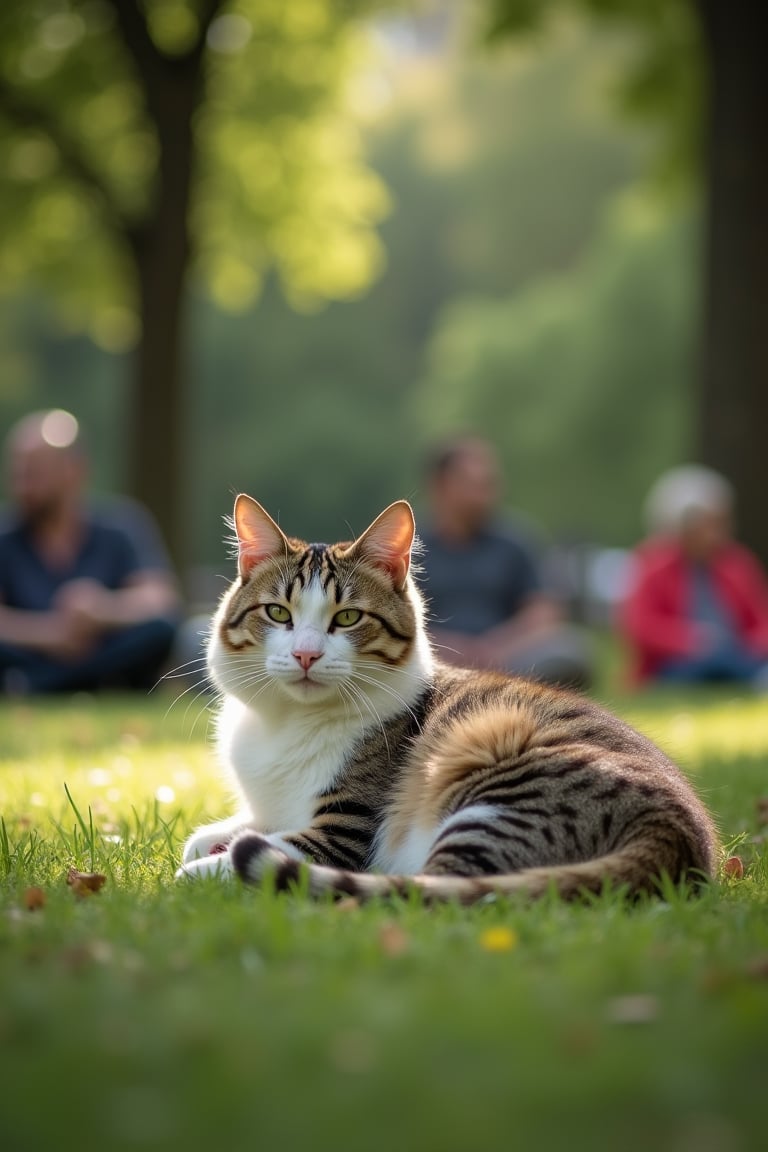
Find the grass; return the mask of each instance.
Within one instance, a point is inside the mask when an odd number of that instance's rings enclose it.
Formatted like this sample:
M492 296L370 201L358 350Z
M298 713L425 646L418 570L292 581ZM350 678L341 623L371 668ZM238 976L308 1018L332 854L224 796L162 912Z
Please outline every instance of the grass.
M747 863L745 879L715 885L697 901L673 898L629 909L609 895L588 906L488 904L468 910L405 904L348 908L209 883L173 885L181 841L195 823L224 814L228 798L207 746L205 725L166 700L0 704L0 1147L10 1151L265 1148L461 1152L482 1148L697 1150L739 1152L765 1147L765 1087L768 1082L768 857L756 801L768 792L768 702L714 694L649 696L615 701L619 710L676 754L717 816L724 839ZM78 900L65 880L68 867L107 874L100 894ZM27 910L30 886L42 889L43 907Z

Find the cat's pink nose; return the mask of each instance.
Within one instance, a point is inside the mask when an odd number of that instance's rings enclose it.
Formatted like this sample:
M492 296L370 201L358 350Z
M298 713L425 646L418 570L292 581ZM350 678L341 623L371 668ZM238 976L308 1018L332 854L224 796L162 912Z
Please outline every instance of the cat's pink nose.
M299 663L304 671L308 671L311 666L319 659L322 653L315 650L299 649L301 650L295 650L291 653Z

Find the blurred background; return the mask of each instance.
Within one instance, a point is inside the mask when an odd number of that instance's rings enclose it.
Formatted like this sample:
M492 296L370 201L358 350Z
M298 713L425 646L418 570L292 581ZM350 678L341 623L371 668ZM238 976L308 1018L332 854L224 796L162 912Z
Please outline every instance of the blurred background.
M489 436L502 452L508 506L523 510L610 595L622 553L642 535L641 501L660 471L696 458L726 473L737 486L740 536L768 562L768 520L761 505L768 486L768 239L763 217L768 199L768 81L760 54L760 4L717 5L716 0L435 0L393 5L350 0L3 0L0 15L0 432L27 410L57 405L77 414L92 456L95 490L128 492L146 502L161 524L191 601L202 602L222 589L211 574L228 572L222 522L238 490L256 495L291 534L334 540L361 531L384 505L402 495L423 506L422 454L435 437L464 428Z

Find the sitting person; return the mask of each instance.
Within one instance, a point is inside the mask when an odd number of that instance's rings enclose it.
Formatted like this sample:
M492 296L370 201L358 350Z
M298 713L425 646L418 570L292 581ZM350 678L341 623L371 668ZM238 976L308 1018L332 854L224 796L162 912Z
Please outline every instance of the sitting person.
M177 587L155 525L143 508L123 500L97 510L85 507L83 496L87 468L74 416L61 410L28 415L11 430L6 445L11 508L0 525L0 692L37 693L114 688L149 688L156 682L174 639L178 609Z
M423 571L420 581L426 594L432 625L430 629L439 657L448 663L507 671L558 684L585 687L591 682L592 658L586 635L565 623L559 603L544 587L538 556L528 532L517 524L497 521L494 515L499 493L499 468L491 445L478 438L462 437L438 447L427 466L431 514L420 534L425 550L420 559Z
M629 589L620 614L620 626L633 657L633 676L636 681L659 680L669 682L740 681L768 687L768 580L755 556L731 538L733 495L730 484L717 473L699 466L685 466L665 474L652 488L646 505L651 535L634 554Z

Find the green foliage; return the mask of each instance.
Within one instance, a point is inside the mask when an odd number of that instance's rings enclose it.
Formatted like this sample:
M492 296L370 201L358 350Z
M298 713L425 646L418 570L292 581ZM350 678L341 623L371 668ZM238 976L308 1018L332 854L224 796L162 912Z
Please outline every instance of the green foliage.
M346 102L346 89L365 52L361 31L351 22L372 4L337 5L326 0L305 0L287 5L277 0L243 0L227 7L224 29L211 45L208 101L198 124L201 146L199 191L194 216L202 267L219 305L242 310L255 299L267 267L277 267L291 301L309 307L324 299L358 296L382 266L382 251L372 227L388 211L388 196L378 177L361 163L361 136Z
M325 540L361 530L386 503L402 495L422 504L421 452L426 442L455 422L480 422L475 403L485 405L484 425L501 438L510 472L510 501L538 515L547 529L598 533L607 541L627 541L635 536L640 498L656 469L685 451L683 430L693 298L690 270L696 254L695 228L680 205L656 200L648 223L611 205L641 180L654 145L653 133L618 122L609 103L613 83L636 46L630 34L566 21L538 45L504 45L490 54L458 49L394 64L392 105L365 132L366 161L390 191L392 211L380 228L387 266L366 297L296 314L286 305L275 275L267 277L260 301L241 312L212 307L201 286L192 300L189 400L183 415L188 438L185 509L193 560L230 575L221 524L238 489L254 492L290 531ZM0 400L0 425L29 407L62 402L78 411L96 456L96 481L101 488L120 485L128 360L105 355L76 336L57 333L46 310L19 302L0 315L0 354L6 389ZM219 212L219 225L230 237L218 253L234 252L233 274L223 276L234 306L241 278L234 265L256 261L259 230L248 229L237 198L249 196L247 183L231 188L233 209ZM257 150L279 140L281 121L260 123L249 144ZM515 396L505 364L510 324L515 330ZM467 360L475 332L490 344L476 351L487 385ZM620 424L626 409L641 430L635 452ZM245 148L237 116L231 123L234 153ZM268 179L267 160L243 174L249 180ZM512 410L516 415L503 426L495 413Z
M656 164L657 173L665 182L689 184L698 173L701 161L703 100L706 86L702 34L694 0L489 0L488 36L493 43L532 35L561 18L564 12L586 13L607 26L631 30L635 35L633 52L615 90L618 107L631 116L651 121L661 128Z
M503 51L489 63L476 57L418 61L404 95L370 138L371 160L392 191L393 213L381 228L388 255L387 270L365 299L308 316L293 316L269 287L256 311L241 319L199 309L193 459L189 482L191 526L200 543L199 557L213 557L222 572L221 517L230 510L232 490L245 489L259 496L288 529L324 540L345 534L345 522L359 532L379 509L399 495L421 501L420 455L425 443L443 430L452 404L471 406L474 378L455 379L455 389L426 395L418 385L433 329L451 327L452 301L469 293L508 294L541 277L571 269L573 287L562 307L579 306L581 276L590 275L588 254L607 204L641 172L648 141L617 128L600 99L628 45L621 36L596 37L564 27L546 52ZM663 243L638 234L633 250L649 264L663 257ZM581 470L578 442L560 437L554 446L558 458ZM600 316L580 310L572 322L592 325L584 340L598 341ZM525 454L525 500L537 483L538 461ZM564 526L549 504L534 500L532 506L553 528ZM662 357L675 354L664 323L658 334ZM534 382L532 402L546 423L548 410ZM617 229L603 238L600 256L621 240ZM676 318L684 308L670 285L669 294ZM681 268L672 279L684 277L686 244L681 239Z
M256 297L266 266L277 265L291 294L303 301L359 294L381 263L381 252L372 227L388 205L382 185L360 161L360 140L343 111L345 85L361 54L353 21L367 5L340 6L320 0L283 4L280 0L225 2L201 43L202 4L184 0L145 4L151 43L148 49L166 69L165 102L173 101L173 71L195 66L195 53L202 55L201 79L208 91L194 125L198 152L191 216L199 269L219 303L242 308ZM42 282L54 293L69 324L86 330L107 349L124 349L136 339L138 319L130 246L153 210L161 152L158 130L164 109L129 54L118 5L109 0L7 0L0 11L0 145L6 158L0 177L0 203L5 218L15 221L0 240L4 292L18 291L21 284Z
M284 1147L464 1152L478 1143L552 1150L677 1149L699 1145L757 1149L765 1133L762 1094L768 1003L768 861L754 801L764 790L766 732L761 701L671 694L622 702L622 709L679 755L718 817L724 839L742 836L746 879L715 885L699 899L625 906L612 896L578 908L547 900L533 907L502 902L466 909L403 903L350 908L208 883L173 885L181 840L195 822L222 813L227 796L182 701L168 711L168 700L2 704L3 757L0 776L0 1011L3 1139L13 1149L105 1147L116 1150L246 1146L255 1139ZM69 865L90 866L90 840L107 883L99 894L78 901L64 881ZM24 905L29 884L43 888L44 905L31 912Z
M611 215L584 262L559 276L544 278L508 299L470 298L453 302L443 315L435 332L428 371L414 398L416 424L446 433L475 427L498 444L507 467L511 502L535 515L557 533L629 545L641 534L640 507L647 489L661 470L687 457L690 422L693 343L695 225L688 212L669 219L655 213L653 201L629 198Z

